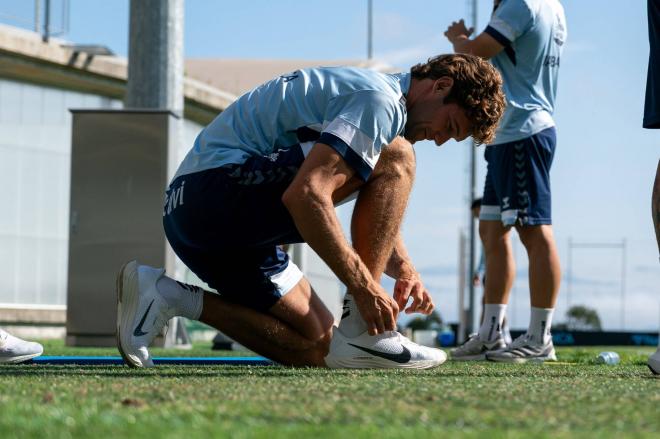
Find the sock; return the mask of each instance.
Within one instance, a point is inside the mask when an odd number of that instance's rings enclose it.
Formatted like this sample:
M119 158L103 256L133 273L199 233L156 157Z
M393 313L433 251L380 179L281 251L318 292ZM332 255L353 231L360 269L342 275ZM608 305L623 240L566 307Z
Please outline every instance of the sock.
M505 343L510 344L512 343L512 339L507 319L505 317L501 326L501 330Z
M480 340L487 342L493 341L500 336L502 323L505 315L507 304L484 304L484 319L478 333Z
M543 308L531 307L531 316L529 328L527 332L530 336L533 342L541 344L547 343L551 338L551 326L554 309L552 308Z
M198 320L201 315L203 303L203 289L199 287L176 281L166 276L162 276L158 281L156 286L159 292L169 305L175 309L177 316L181 316L193 320Z
M360 313L351 294L347 293L344 298L344 302L341 320L339 324L339 329L346 337L353 338L367 331L367 326Z

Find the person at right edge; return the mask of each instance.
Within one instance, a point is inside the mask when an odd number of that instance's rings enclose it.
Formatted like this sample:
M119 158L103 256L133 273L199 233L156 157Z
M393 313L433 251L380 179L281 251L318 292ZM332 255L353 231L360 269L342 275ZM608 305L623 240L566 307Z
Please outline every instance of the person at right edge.
M660 0L648 0L647 4L648 10L648 27L650 51L648 68L643 127L649 129L660 129L660 23ZM652 215L658 248L660 254L660 161L659 159L652 195ZM654 354L649 357L648 361L648 365L651 371L655 374L660 375L660 337L658 348Z
M495 0L492 17L484 32L470 40L473 29L467 29L463 21L454 22L445 33L456 53L470 53L490 60L502 75L507 106L493 142L486 146L485 157L488 164L479 229L486 253L486 276L484 318L478 332L451 353L454 360L487 360L504 362L555 361L556 357L551 334L551 323L560 285L560 263L552 230L550 172L556 144L555 124L553 116L561 56L567 33L564 9L558 0ZM531 318L527 332L506 346L501 328L515 274L515 266L510 238L511 230L514 226L527 251L529 262L529 284L531 300Z

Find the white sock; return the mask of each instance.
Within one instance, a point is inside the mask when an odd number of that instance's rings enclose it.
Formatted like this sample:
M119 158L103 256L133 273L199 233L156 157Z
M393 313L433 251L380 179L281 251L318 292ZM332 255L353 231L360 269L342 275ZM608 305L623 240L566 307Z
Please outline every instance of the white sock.
M512 340L507 318L506 320L505 318L501 326L501 330L505 343L510 344L511 344Z
M478 333L479 339L486 342L490 342L499 337L507 306L506 304L484 304L484 318Z
M198 320L201 315L203 304L203 289L199 287L179 282L172 279L166 276L162 276L157 283L157 288L162 297L166 300L168 304L176 310L176 315L184 317L194 320Z
M353 338L367 331L367 326L360 313L351 294L347 293L344 298L344 303L341 320L339 324L339 329L346 337Z
M530 336L533 342L541 344L547 343L551 337L551 326L554 309L552 308L543 308L531 307L531 316L529 328L527 332Z

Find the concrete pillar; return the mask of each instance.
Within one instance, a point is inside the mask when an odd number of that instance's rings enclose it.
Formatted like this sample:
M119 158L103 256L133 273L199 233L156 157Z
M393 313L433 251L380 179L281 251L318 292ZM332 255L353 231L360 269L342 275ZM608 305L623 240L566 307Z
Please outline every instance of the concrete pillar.
M125 107L138 109L151 108L167 109L181 117L183 112L183 0L130 0L129 56L128 79Z
M184 0L130 0L128 80L124 106L128 109L155 109L168 110L178 118L170 127L169 135L172 140L168 156L167 173L167 182L172 178L180 161L175 153L183 140L183 120L184 100L183 87L184 67L183 38ZM170 275L175 275L177 267L176 258L170 246L166 242L165 259L165 268ZM177 322L171 322L171 327L177 327ZM153 226L160 228L160 223Z

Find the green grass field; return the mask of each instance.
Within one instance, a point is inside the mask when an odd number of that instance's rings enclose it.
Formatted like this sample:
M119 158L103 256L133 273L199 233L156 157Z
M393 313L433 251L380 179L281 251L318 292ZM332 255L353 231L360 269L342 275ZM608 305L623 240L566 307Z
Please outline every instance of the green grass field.
M294 369L282 367L170 366L146 370L133 370L123 366L88 366L0 365L0 438L137 437L180 438L243 437L288 438L311 437L522 437L660 437L660 378L653 376L646 366L646 358L654 350L647 348L559 348L560 364L512 365L488 363L449 363L429 371L369 371ZM114 349L80 349L63 347L62 342L45 342L47 355L118 355ZM616 350L623 358L619 366L596 365L594 360L600 350ZM155 351L156 355L184 355L205 356L220 355L206 346L200 346L191 351Z

